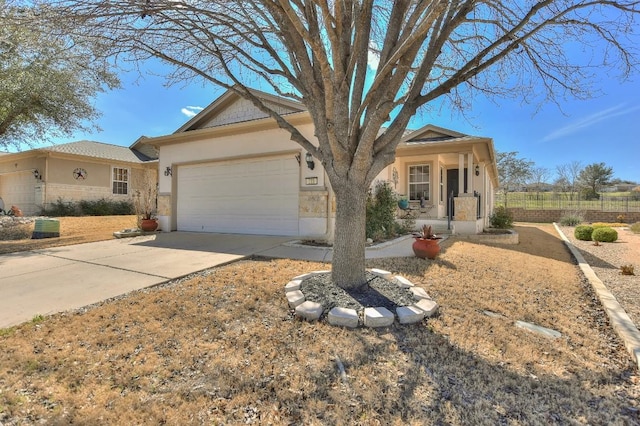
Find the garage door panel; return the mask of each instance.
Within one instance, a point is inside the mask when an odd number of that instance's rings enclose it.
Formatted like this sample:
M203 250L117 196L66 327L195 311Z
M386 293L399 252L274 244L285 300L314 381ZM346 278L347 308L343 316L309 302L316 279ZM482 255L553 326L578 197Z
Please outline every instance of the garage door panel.
M0 176L0 197L2 197L7 211L13 204L21 209L24 214L34 214L37 210L35 203L35 181L31 171L19 171Z
M213 163L180 167L178 174L178 230L201 232L220 232L277 235L298 235L298 209L299 169L296 161L289 156L276 158L249 160L225 163Z

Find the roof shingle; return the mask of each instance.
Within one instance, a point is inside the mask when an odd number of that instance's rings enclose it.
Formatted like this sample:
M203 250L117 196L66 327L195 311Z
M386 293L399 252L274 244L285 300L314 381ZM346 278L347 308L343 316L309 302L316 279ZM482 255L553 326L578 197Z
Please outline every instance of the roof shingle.
M126 147L98 142L83 140L64 144L54 145L50 147L41 148L38 150L69 154L104 159L127 162L139 163L143 163L156 160L139 152Z

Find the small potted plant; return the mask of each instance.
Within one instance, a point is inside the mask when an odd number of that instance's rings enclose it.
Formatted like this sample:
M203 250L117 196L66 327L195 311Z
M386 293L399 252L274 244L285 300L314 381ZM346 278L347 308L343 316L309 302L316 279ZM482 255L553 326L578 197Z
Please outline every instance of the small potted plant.
M442 239L433 233L431 225L423 225L420 231L413 234L415 240L412 246L412 248L416 257L423 258L434 259L440 251L439 240Z
M158 226L157 220L154 214L150 211L149 211L142 214L140 218L140 229L145 232L151 232L156 230Z
M398 195L397 199L398 207L403 210L405 210L409 208L409 201L407 196L403 195Z
M141 184L140 189L135 191L134 198L134 206L136 214L138 217L138 227L145 232L151 232L156 230L159 225L155 216L155 210L157 191L157 186L150 176L145 176Z

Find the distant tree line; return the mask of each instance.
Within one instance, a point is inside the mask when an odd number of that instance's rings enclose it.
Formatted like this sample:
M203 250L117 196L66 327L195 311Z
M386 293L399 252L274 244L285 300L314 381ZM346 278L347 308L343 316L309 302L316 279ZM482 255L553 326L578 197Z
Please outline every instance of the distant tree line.
M594 163L584 166L578 160L556 166L555 170L536 166L533 161L519 157L517 151L497 152L497 165L500 182L498 192L504 195L506 204L507 194L511 192L532 191L538 192L551 190L559 192L566 193L571 200L575 199L592 200L599 199L603 189L609 186L622 184L637 185L632 190L633 196L640 198L640 186L635 182L614 178L613 167L607 166L604 162Z

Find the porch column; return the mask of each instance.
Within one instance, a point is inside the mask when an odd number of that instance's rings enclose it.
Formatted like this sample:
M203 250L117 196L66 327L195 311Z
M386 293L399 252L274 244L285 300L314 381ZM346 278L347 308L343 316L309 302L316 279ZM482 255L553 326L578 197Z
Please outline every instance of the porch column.
M473 152L471 152L467 154L467 163L468 167L467 180L467 193L472 194L473 194L473 177L475 173L475 171L473 161Z
M465 164L464 158L464 154L459 152L458 178L458 182L459 186L458 191L459 196L464 193L464 162Z

